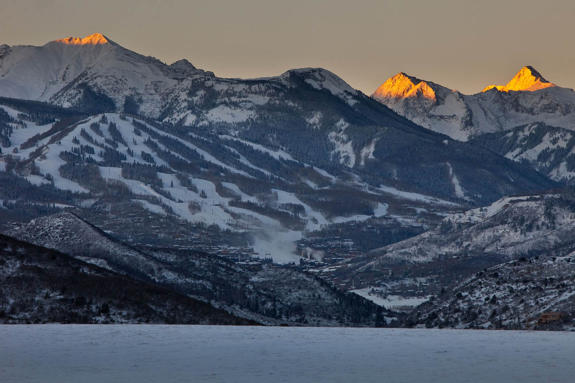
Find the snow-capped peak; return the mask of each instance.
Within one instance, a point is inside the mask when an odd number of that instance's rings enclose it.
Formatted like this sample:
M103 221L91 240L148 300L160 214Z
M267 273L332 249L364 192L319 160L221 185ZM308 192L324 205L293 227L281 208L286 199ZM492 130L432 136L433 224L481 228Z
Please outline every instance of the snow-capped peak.
M436 94L431 85L424 81L412 76L408 75L404 72L400 72L386 80L372 95L375 99L386 99L393 98L397 99L410 98L422 98L434 101L436 101Z
M279 78L285 81L289 81L292 76L298 77L314 89L321 90L327 90L332 94L342 99L350 105L354 105L356 102L354 98L359 92L353 88L342 79L331 71L321 68L300 68L286 71Z
M483 92L495 89L502 92L517 91L534 91L550 87L555 87L556 85L548 81L536 70L531 66L525 66L514 76L512 80L505 85L491 85L485 88Z
M69 37L62 39L56 40L55 42L64 44L69 45L102 45L111 43L111 40L107 38L107 37L100 33L95 33L88 36L82 38L80 37Z
M0 96L53 102L63 106L74 106L83 95L82 89L67 86L82 79L81 83L90 83L91 90L107 94L119 105L123 105L125 97L143 93L146 87L153 82L166 82L174 81L166 76L166 65L155 59L143 56L124 48L99 32L85 37L73 37L52 41L42 46L16 46L5 49L3 54L0 50ZM68 91L61 92L64 88Z

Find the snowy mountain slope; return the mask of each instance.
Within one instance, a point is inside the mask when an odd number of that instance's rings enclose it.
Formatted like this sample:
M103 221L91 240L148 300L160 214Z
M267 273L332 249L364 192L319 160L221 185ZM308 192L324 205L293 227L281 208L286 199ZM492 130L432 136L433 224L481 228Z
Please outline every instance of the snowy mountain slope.
M508 257L523 255L527 252L536 252L555 247L560 243L566 242L575 226L575 217L571 202L563 199L560 195L537 195L520 197L507 197L488 206L448 216L438 228L402 242L371 252L388 260L397 259L413 263L426 262L438 257L466 253L498 254Z
M122 275L79 261L59 252L36 246L0 234L0 323L144 323L219 324L255 324L212 307L208 304L153 285L134 280Z
M250 263L246 265L229 261L219 257L190 250L164 249L137 249L119 242L75 215L68 213L61 213L36 219L13 230L11 234L20 239L68 253L78 259L151 283L157 284L210 303L238 316L267 324L299 324L336 326L341 325L370 325L383 324L383 310L363 299L338 291L316 278L295 269L266 264Z
M110 270L142 277L149 281L157 281L161 276L161 270L149 255L116 241L94 226L72 213L67 212L48 216L37 218L24 225L12 230L9 234L21 240L68 254L72 254L77 258ZM81 253L79 254L79 244L81 244ZM138 274L132 271L138 269Z
M573 240L575 228L575 205L571 194L567 192L563 194L549 194L504 198L489 206L447 216L438 227L422 234L371 252L368 256L357 257L337 267L332 266L330 276L336 281L354 289L370 287L385 295L394 294L406 297L428 297L474 273L483 269L509 260L553 253L557 256L573 251L575 247Z
M234 146L227 151L262 152L248 164L245 153L231 153L228 158L235 157L235 162L241 162L233 172L242 175L259 170L265 175L277 170L277 165L263 170L257 161L288 162L316 168L318 172L327 169L336 176L355 179L359 175L362 181L377 188L383 185L389 190L396 188L436 196L441 198L474 201L489 201L502 195L526 190L531 191L553 185L539 175L494 155L489 151L446 139L442 136L430 134L393 114L364 97L365 102L357 112L348 106L330 111L334 126L326 122L321 129L310 129L305 125L292 124L296 111L289 113L282 109L270 110L267 115L274 123L272 128L269 123L250 123L238 132L216 125L208 130L197 131L183 127L175 129L154 125L172 136L179 135L170 142L181 140L196 142L191 149L202 155L208 153L207 160L214 166L222 167L222 160L214 161L217 155L200 147L207 145L214 149L224 140L226 146ZM330 93L309 95L308 107L316 102L322 103L325 109L341 107L340 103L326 107L333 98ZM117 114L113 124L126 124ZM26 136L7 148L12 151ZM11 111L11 118L18 120L18 111ZM98 123L97 117L91 117L89 124ZM46 132L32 129L26 131L40 134ZM139 149L126 142L129 150ZM346 122L343 116L347 116L354 124ZM233 169L226 163L227 170ZM350 171L358 174L350 176ZM381 127L373 126L379 122Z
M455 139L464 141L482 134L506 131L517 126L539 122L554 126L572 129L575 121L575 91L559 87L547 81L533 68L528 66L521 69L506 86L490 86L480 93L465 95L457 91L401 73L394 76L381 85L373 94L373 98L386 105L401 115L429 129L446 134Z
M180 61L171 67L153 58L140 55L124 48L100 34L94 34L81 39L69 38L50 42L41 47L27 46L4 47L0 56L0 96L41 101L48 101L63 106L69 106L92 103L101 103L95 107L106 109L115 105L122 106L126 104L126 98L136 97L146 101L146 106L159 103L163 92L177 84L179 77L201 73L209 76L190 65L183 65Z
M420 125L458 140L465 141L471 121L472 113L465 104L464 95L435 83L425 81L401 72L389 78L373 93L371 97L403 116Z
M197 246L205 228L216 227L220 232L217 239L204 240L203 250L210 251L208 242L253 247L260 257L271 257L279 263L297 262L295 243L309 233L337 225L350 227L362 222L384 228L389 234L376 241L366 241L378 246L390 243L396 236L397 226L413 231L413 226L430 227L445 213L508 193L549 188L555 185L540 175L488 151L446 139L409 123L365 97L364 109L379 118L388 117L390 125L383 128L344 124L337 129L345 129L343 135L366 145L370 150L363 152L363 165L352 167L342 164L327 150L316 150L329 143L331 134L295 125L247 125L243 133L214 129L199 130L116 113L89 115L69 112L58 119L57 110L43 111L37 104L20 101L4 102L0 109L4 146L0 161L10 177L20 177L23 184L4 196L11 215L16 207L23 213L31 211L17 204L20 189L32 190L30 183L50 194L60 198L50 200L62 207L74 206L85 210L88 217L97 217L97 224L131 242L161 240L164 245L181 240L187 246ZM321 93L315 96L328 103L335 96ZM240 234L245 238L222 233L227 230ZM352 119L367 119L357 111ZM144 225L133 225L144 220L151 221ZM310 103L321 101L311 98ZM199 233L193 237L188 232Z
M293 86L290 76L305 77L305 85L318 91L326 91L351 105L355 103L354 97L358 92L330 72L322 69L297 69L275 78L251 80L223 79L214 77L213 73L199 70L186 60L180 60L169 66L156 59L140 55L121 46L101 34L97 33L83 38L70 38L53 41L39 47L3 45L0 51L0 96L23 99L43 101L66 107L75 107L87 110L138 112L148 117L198 126L216 123L237 123L249 121L257 115L253 108L278 103L278 90L284 91Z
M564 256L554 256L552 251L544 255L528 259L524 258L512 261L483 270L453 288L444 292L431 301L420 306L412 312L406 322L408 326L423 325L430 327L482 328L572 330L575 326L575 254L571 253Z
M9 135L5 135L5 154L1 158L5 170L40 188L58 189L67 193L66 205L87 208L99 208L103 203L115 206L127 203L144 214L180 220L196 225L215 225L221 229L242 232L262 232L284 237L288 243L301 238L301 232L316 230L334 223L365 221L388 215L411 216L423 207L427 214L458 208L455 204L432 198L416 200L404 197L399 190L370 188L355 175L335 170L337 177L320 168L298 161L281 149L270 148L233 136L207 134L180 135L172 128L130 117L108 114L77 118L67 122L39 125L23 117L18 110L4 106ZM298 261L293 254L278 254L271 254L279 262ZM342 210L340 200L346 196L356 199ZM259 241L262 256L269 252L264 239Z
M575 174L575 134L572 130L550 126L543 123L535 123L517 127L504 132L481 135L471 141L474 143L490 149L512 160L529 164L538 171L552 179L561 182L571 183Z

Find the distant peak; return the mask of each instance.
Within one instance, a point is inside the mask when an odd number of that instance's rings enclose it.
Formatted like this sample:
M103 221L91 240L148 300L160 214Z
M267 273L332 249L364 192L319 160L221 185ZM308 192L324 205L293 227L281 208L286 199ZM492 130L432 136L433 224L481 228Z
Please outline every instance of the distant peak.
M82 38L78 37L70 37L63 39L56 40L56 42L68 45L102 45L112 43L107 37L100 33L95 33L93 34Z
M288 70L281 75L280 78L288 79L293 76L304 80L309 85L316 89L326 89L335 95L341 95L343 91L352 94L357 94L357 91L354 89L341 78L334 73L324 68L314 68L309 67L305 68L300 68Z
M169 66L173 68L173 69L184 70L196 70L196 68L191 62L186 59L181 59L177 61L176 61Z
M556 85L548 81L535 69L531 66L525 66L514 76L512 80L505 85L491 85L485 88L483 92L493 89L504 92L515 91L533 91L556 86Z
M413 76L411 76L403 72L400 72L386 80L372 95L375 99L386 99L393 98L397 99L416 98L416 97L436 101L436 95L431 85L424 81Z

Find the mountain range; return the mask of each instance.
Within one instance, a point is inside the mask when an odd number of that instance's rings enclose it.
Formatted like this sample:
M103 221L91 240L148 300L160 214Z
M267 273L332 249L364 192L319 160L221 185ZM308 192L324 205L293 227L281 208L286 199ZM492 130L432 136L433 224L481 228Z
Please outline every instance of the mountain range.
M487 133L499 133L523 125L535 123L545 123L551 126L572 129L575 118L575 92L571 89L560 87L546 80L537 70L530 66L525 66L505 85L489 85L481 92L475 94L467 95L430 81L422 80L404 73L399 73L386 81L373 93L372 97L407 118L431 130L448 135L455 139L465 141Z
M494 85L472 96L399 72L368 97L325 68L294 69L274 77L251 79L221 78L182 59L170 65L127 49L100 33L85 37L59 39L40 46L0 46L0 230L18 240L64 253L72 259L130 279L209 304L233 317L264 324L368 326L398 324L408 317L374 305L396 297L421 303L485 269L526 257L552 253L569 244L572 214L566 189L575 170L571 124L575 93L550 82L532 67L524 67L507 85ZM421 324L422 317L409 316L409 324Z
M453 140L417 126L353 88L325 69L297 69L272 78L249 80L219 78L182 61L169 65L126 49L98 33L87 37L57 40L40 47L20 46L3 48L0 60L0 94L2 130L4 168L35 186L65 191L56 202L91 210L122 210L119 220L136 210L176 220L249 234L259 256L270 253L279 261L298 261L276 250L301 238L307 232L370 220L389 228L394 222L403 226L426 225L437 222L445 210L490 202L505 195L554 187L554 183L538 173L482 148ZM127 224L119 235L127 240L137 235ZM279 245L268 238L281 238Z

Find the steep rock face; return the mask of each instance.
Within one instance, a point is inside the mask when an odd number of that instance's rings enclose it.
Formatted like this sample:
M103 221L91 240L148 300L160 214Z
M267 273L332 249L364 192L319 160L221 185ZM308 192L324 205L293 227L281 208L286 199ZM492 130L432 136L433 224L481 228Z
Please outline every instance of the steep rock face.
M426 84L433 89L436 98L414 97L410 92L396 94L392 92L397 74L378 88L372 97L395 111L399 114L429 129L446 134L453 138L464 141L482 134L505 131L520 125L539 122L559 127L572 128L575 122L575 91L559 87L548 81L536 70L529 65L521 69L506 86L493 85L487 87L481 92L470 95L465 95L430 82L417 80L418 84ZM405 75L406 79L414 77Z

